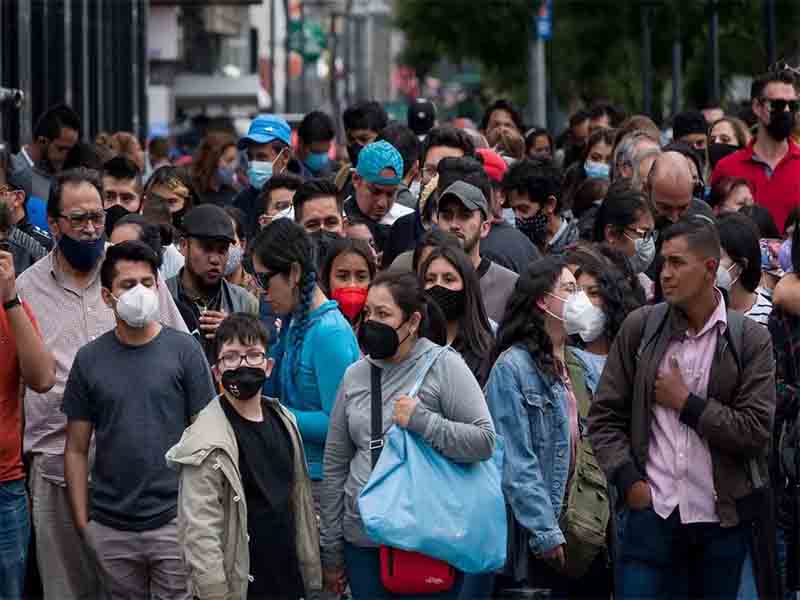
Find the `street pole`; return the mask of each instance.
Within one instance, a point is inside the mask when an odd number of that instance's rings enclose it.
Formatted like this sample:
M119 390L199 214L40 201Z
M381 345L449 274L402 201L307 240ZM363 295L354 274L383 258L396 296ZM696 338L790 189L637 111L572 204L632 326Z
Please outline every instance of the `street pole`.
M547 111L545 43L541 36L537 34L537 24L534 16L531 20L531 30L529 38L528 51L529 56L528 65L528 84L529 114L531 125L547 128Z
M651 9L649 5L643 3L640 10L641 16L642 44L642 75L643 97L643 111L645 115L652 116L652 90L653 86L652 75L652 46L650 22L650 13Z
M681 37L680 16L676 14L676 26L672 49L672 92L671 113L674 115L680 112L682 107L682 95L683 91L682 72L682 44Z
M270 0L269 15L269 47L270 61L269 59L270 69L269 80L271 104L270 109L272 113L277 113L277 94L275 86L275 72L276 64L275 54L276 50L275 35L276 34L275 19L276 14L275 7L276 0Z
M719 44L719 24L718 5L717 0L710 0L710 20L709 35L711 76L710 78L709 101L713 103L720 103L720 67Z
M764 15L766 38L766 44L768 65L771 66L777 61L776 49L775 8L775 4L774 0L763 0Z

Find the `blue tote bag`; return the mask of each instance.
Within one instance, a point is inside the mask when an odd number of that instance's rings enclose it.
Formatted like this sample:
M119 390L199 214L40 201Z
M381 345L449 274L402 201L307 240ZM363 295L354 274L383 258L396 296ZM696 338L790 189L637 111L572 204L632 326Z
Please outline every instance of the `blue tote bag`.
M383 449L369 480L359 495L358 505L367 534L377 543L422 554L444 561L463 572L471 574L494 571L503 567L506 561L507 543L507 518L501 483L503 456L503 441L498 435L493 459L471 464L455 463L441 454L415 433L392 425L385 437ZM414 396L431 366L446 348L433 351L408 395Z

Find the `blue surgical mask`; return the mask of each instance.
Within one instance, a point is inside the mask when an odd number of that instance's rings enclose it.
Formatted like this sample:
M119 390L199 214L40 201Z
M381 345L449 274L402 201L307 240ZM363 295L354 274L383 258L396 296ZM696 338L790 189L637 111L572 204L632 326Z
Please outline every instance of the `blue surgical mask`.
M250 161L249 164L247 174L251 185L258 190L262 190L267 181L273 177L273 163L268 161Z
M308 169L315 173L319 172L327 166L329 162L329 158L327 153L323 152L324 153L312 153L306 158L304 162Z
M587 160L584 164L584 169L588 179L603 179L608 180L610 169L608 164Z
M217 176L221 185L226 185L233 188L234 183L235 169L232 167L220 167L218 169Z

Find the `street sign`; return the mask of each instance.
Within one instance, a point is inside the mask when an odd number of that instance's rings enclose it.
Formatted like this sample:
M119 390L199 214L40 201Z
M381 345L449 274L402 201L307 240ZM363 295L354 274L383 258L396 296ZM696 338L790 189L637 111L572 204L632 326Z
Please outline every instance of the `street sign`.
M552 36L552 0L536 0L540 2L539 8L536 17L536 28L538 37L543 40L550 40Z

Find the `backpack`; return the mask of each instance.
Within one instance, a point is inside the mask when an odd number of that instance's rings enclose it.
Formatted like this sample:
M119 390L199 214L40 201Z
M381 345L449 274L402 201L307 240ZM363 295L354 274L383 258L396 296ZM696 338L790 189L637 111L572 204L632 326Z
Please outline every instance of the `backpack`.
M564 568L555 567L570 578L577 579L585 575L599 553L607 548L606 537L610 516L610 504L607 481L597 461L587 435L587 419L591 401L589 389L586 384L582 368L577 358L567 349L566 359L569 375L576 398L578 411L579 438L576 448L574 472L565 495L565 504L559 518L559 525L566 540L565 564Z

